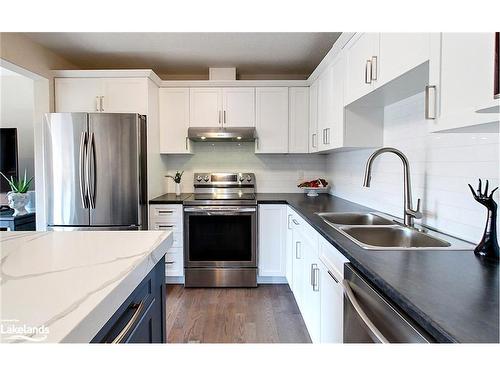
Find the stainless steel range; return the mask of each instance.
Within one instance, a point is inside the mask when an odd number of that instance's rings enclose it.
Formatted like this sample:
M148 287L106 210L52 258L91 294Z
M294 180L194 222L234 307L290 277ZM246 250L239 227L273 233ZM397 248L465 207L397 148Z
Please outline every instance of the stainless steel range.
M256 250L257 220L256 188L255 177L254 173L194 173L194 195L184 202L184 213L185 287L257 287L257 267Z

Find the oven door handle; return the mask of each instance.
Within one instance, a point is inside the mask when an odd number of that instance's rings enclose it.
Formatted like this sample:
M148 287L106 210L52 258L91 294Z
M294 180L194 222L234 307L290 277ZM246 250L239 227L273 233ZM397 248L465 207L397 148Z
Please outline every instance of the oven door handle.
M244 212L256 212L256 207L213 207L205 206L203 207L185 207L183 212L203 213L209 215L214 214L221 215L228 214L232 214Z

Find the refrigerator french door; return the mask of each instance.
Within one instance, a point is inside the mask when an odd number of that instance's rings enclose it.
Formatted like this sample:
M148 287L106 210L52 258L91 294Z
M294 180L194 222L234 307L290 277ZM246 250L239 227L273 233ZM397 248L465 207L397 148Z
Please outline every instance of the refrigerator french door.
M147 227L146 184L146 121L144 116L132 114L72 113L46 113L44 132L44 177L46 189L46 207L48 230L133 230Z

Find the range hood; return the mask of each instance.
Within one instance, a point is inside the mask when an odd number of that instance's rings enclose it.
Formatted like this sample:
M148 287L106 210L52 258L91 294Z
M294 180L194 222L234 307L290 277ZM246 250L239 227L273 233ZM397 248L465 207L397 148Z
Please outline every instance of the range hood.
M243 142L254 141L256 137L255 127L188 127L188 138L193 141L226 141Z

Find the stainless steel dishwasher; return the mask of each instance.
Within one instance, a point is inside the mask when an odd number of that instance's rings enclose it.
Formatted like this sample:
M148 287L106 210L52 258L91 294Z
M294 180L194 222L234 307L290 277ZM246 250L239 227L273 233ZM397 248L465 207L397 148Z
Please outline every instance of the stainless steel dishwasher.
M394 306L385 298L364 280L354 268L349 264L345 264L343 285L344 293L344 343L423 343L434 342L430 335L425 332Z

